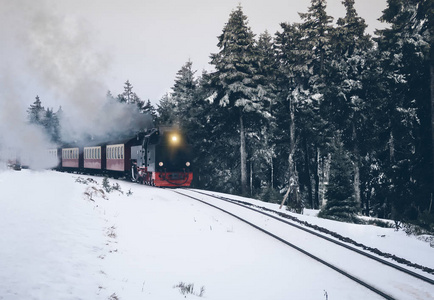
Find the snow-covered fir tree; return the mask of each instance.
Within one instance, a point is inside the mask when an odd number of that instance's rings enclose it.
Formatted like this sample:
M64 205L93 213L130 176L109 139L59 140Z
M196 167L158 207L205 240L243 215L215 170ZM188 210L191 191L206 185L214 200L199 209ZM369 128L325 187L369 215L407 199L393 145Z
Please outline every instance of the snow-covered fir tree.
M44 129L44 131L52 142L57 143L61 142L60 129L60 123L57 114L52 111L54 110L49 108L45 109L42 105L42 103L39 97L40 96L36 96L35 102L27 109L28 117L28 122L33 125L40 126Z
M141 100L137 95L136 93L132 91L133 87L131 83L127 80L124 85L124 91L123 93L118 95L117 98L119 102L129 104L136 104L140 107L142 101Z
M192 66L192 62L189 60L183 65L181 69L177 72L174 85L172 88L171 100L174 106L173 111L175 118L174 122L179 125L183 123L185 124L189 118L190 110L193 108L196 95L197 87L197 80L195 79L195 75L196 71L193 71Z
M258 88L258 84L256 76L258 70L256 53L254 35L247 23L247 18L244 14L240 5L236 10L232 11L227 22L224 27L223 32L218 38L218 42L219 52L211 55L211 64L215 67L216 71L211 74L212 85L215 92L211 100L226 108L228 113L228 118L222 121L238 123L239 136L240 156L241 190L243 194L246 194L248 189L247 176L247 158L246 135L246 117L252 114L258 114L262 111L261 92Z
M356 216L358 211L356 205L352 189L351 171L351 161L347 153L344 149L340 136L336 133L335 145L335 149L332 155L332 160L330 168L330 177L325 196L327 200L326 205L323 207L318 215L319 217L348 222L359 222Z
M398 0L388 0L388 6L383 12L382 20L390 24L388 28L378 31L379 56L384 75L382 79L385 84L384 102L381 108L383 113L383 128L386 138L387 159L382 159L385 175L388 180L384 184L384 191L388 199L392 199L393 214L395 218L403 218L416 219L418 215L429 209L433 192L433 144L424 141L432 140L432 113L430 109L432 105L431 75L432 61L431 47L433 38L430 29L433 22L427 17L431 14L425 9L433 6L432 1Z
M38 95L37 95L34 102L30 106L27 111L28 115L28 119L29 123L34 124L36 124L40 125L43 118L44 118L45 110L42 104Z
M354 195L357 205L361 207L361 181L360 176L361 160L361 156L366 154L369 149L363 149L365 145L362 141L362 136L366 134L367 128L370 124L366 122L369 112L370 99L367 99L367 93L364 83L369 75L369 64L367 61L367 56L372 46L372 42L369 35L365 34L366 25L364 19L358 16L354 6L354 0L345 0L343 3L346 9L346 14L344 18L340 18L337 22L338 26L331 32L331 47L332 51L331 58L327 62L327 81L330 82L325 90L325 100L322 106L327 113L326 118L333 123L336 129L342 130L344 143L346 147L352 154L354 181L353 179Z

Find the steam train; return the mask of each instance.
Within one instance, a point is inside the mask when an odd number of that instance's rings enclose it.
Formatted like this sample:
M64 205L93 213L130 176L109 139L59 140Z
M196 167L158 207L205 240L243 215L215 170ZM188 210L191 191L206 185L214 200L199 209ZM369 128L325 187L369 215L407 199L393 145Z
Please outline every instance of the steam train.
M84 146L66 145L57 149L50 149L48 153L50 158L59 162L56 169L62 171L105 175L116 178L126 178L139 183L162 187L187 187L191 185L193 174L191 170L191 148L178 130L171 128L158 129L154 128L131 137L103 143L88 143Z

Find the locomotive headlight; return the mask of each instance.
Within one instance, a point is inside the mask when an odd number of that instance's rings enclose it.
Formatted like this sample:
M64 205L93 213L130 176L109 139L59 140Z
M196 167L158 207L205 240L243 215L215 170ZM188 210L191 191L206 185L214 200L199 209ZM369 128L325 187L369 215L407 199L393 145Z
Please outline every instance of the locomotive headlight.
M162 167L163 166L163 162L159 162L159 166Z
M170 142L173 144L178 144L180 140L179 136L175 134L170 137Z
M190 166L190 162L186 162L186 166L189 167Z

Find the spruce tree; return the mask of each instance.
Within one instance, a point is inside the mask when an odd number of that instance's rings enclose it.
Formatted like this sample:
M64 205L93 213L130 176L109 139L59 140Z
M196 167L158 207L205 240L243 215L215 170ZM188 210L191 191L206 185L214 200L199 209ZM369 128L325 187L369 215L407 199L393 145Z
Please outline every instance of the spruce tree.
M181 69L177 72L174 85L172 88L171 100L172 100L174 107L175 123L184 127L189 122L191 111L194 107L195 97L196 99L197 82L195 76L196 71L193 71L192 67L192 63L190 60L184 64Z
M148 99L146 103L144 104L140 110L141 113L145 114L149 114L152 118L152 122L155 124L157 117L157 111L153 105L152 104L150 100Z
M327 201L325 206L323 207L318 215L319 217L348 222L359 222L356 216L357 210L352 188L351 173L351 161L348 156L348 155L344 149L339 137L337 137L335 143L335 150L333 154L330 169L330 176L325 197Z
M372 46L372 42L369 35L365 34L366 25L364 19L358 16L354 6L354 0L345 0L343 3L346 9L346 14L344 18L340 18L337 22L338 26L331 34L331 48L332 52L328 61L327 70L327 77L328 87L325 91L325 99L323 106L327 119L331 121L343 134L343 140L346 147L352 155L354 181L354 194L356 202L361 206L361 156L365 155L369 149L364 149L366 145L366 139L363 143L365 137L369 138L368 131L372 132L372 128L365 128L370 124L366 122L369 115L370 105L376 105L369 102L368 92L363 84L367 81L369 66L367 60L367 56L369 51Z
M45 112L44 117L41 123L42 126L44 127L45 131L50 138L53 143L59 143L60 141L60 128L59 121L56 115L53 111L53 109L46 108L48 109Z
M132 91L133 87L131 83L127 80L124 85L124 91L123 93L118 95L117 98L119 102L129 104L136 104L140 105L141 100L140 99L135 92Z
M37 95L33 104L31 104L27 111L28 115L28 119L29 123L34 124L41 125L41 123L44 117L45 111L44 107L43 107L41 102L39 96Z
M261 94L258 90L258 83L256 80L257 68L256 53L254 35L248 25L247 18L243 13L241 6L238 6L236 10L232 11L228 21L224 27L223 32L218 38L218 42L219 52L211 55L211 64L215 66L216 71L211 74L211 83L215 92L212 97L212 101L227 109L229 118L223 121L232 121L234 125L238 123L240 155L241 191L243 194L247 194L247 159L246 130L246 119L253 115L257 115L262 112L261 99Z
M393 217L399 219L416 219L420 213L429 209L432 191L433 174L432 153L433 147L431 143L420 142L431 140L431 115L430 64L430 47L432 40L430 33L430 25L432 21L426 18L430 15L421 12L428 2L411 0L388 0L388 6L383 12L381 20L390 23L389 28L377 31L380 54L380 59L384 75L382 79L385 85L386 92L383 103L383 131L387 139L384 146L387 151L381 159L387 179L384 186L385 193L392 203L393 207Z
M173 125L175 122L176 117L175 117L174 113L175 109L175 105L171 97L167 92L160 100L158 105L157 106L158 117L157 120L157 125L168 126Z

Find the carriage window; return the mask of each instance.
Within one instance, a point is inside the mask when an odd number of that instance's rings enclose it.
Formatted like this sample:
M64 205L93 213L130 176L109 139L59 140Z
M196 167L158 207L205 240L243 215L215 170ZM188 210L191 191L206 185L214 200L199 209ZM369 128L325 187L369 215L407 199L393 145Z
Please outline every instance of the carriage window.
M98 148L98 159L101 159L101 148Z
M121 146L120 153L120 154L121 157L119 158L124 159L124 146Z

